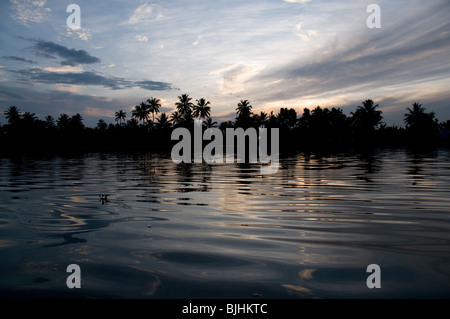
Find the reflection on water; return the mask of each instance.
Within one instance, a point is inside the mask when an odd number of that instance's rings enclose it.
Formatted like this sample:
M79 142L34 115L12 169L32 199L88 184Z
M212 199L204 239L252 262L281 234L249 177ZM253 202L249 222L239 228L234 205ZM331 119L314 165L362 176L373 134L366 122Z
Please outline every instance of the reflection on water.
M37 157L0 158L0 293L9 296L113 297L130 298L252 298L259 295L265 298L423 298L450 297L450 151L440 150L425 154L410 153L401 149L360 154L328 154L302 153L281 159L280 169L276 175L261 175L259 165L227 164L174 164L168 156L148 153L130 154L119 153ZM77 263L82 269L82 289L71 290L66 287L66 266ZM381 267L382 289L368 289L366 267L374 263ZM100 194L108 194L108 203L100 200Z

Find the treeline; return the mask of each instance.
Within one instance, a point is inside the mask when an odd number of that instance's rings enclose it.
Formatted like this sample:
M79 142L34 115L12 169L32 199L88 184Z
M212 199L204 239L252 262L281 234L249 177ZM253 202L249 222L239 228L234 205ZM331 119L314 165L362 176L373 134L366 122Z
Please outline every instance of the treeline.
M161 102L158 98L151 98L135 106L130 117L122 110L115 112L115 123L108 124L102 119L98 120L96 127L86 127L80 114L71 115L61 114L56 120L50 115L41 120L34 113L26 112L22 113L16 106L11 106L4 112L8 123L0 127L0 145L3 150L61 150L84 149L154 149L169 150L177 141L171 141L171 133L174 128L179 127L193 128L194 120L201 120L204 128L217 127L221 129L241 127L245 129L252 127L280 128L280 149L328 149L366 147L435 146L439 144L450 145L450 120L439 122L434 113L428 111L418 103L414 103L406 109L404 117L404 127L386 125L383 121L383 116L379 106L369 99L362 102L351 115L346 115L341 108L323 108L319 106L313 109L305 108L300 116L293 108L281 108L277 114L270 112L253 113L253 108L248 100L241 100L236 107L236 116L234 120L218 123L212 120L210 102L202 98L193 103L189 95L183 93L175 104L176 110L169 115L160 112Z

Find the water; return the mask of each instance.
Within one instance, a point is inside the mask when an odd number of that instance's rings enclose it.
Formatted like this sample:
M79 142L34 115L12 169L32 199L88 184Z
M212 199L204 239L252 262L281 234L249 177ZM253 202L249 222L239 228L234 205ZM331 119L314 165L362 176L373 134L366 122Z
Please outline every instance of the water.
M149 153L127 154L119 153L23 157L0 157L0 292L2 296L27 297L178 298L450 298L450 151L443 149L435 152L416 154L401 150L375 151L369 154L340 154L324 155L300 153L280 159L280 170L276 175L260 176L260 165L220 164L174 164L168 156ZM66 267L75 263L81 268L81 289L68 289ZM381 288L369 289L366 284L368 264L379 264L381 271ZM101 203L99 194L109 194L109 202Z

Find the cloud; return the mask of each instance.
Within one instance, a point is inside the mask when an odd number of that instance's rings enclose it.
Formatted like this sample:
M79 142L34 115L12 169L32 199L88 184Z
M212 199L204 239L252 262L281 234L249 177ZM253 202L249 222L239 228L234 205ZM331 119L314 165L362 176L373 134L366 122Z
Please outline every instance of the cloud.
M432 29L423 27L428 21L417 19L416 29L409 33L411 17L391 26L400 32L390 32L388 25L378 33L367 33L367 39L360 38L356 41L349 42L344 45L333 46L333 42L328 43L313 52L310 60L300 59L295 59L288 61L280 67L272 67L251 80L255 82L259 92L264 92L261 98L270 101L279 101L285 99L291 99L308 98L320 96L334 95L359 91L368 92L376 89L380 92L392 90L393 87L406 87L417 81L427 83L432 83L446 76L450 71L447 54L450 47L450 34L445 33L450 25L445 17L431 16L434 25ZM282 79L281 83L276 81Z
M95 107L89 106L87 106L82 110L82 114L90 117L99 118L103 118L112 117L113 112L109 109Z
M135 38L140 42L146 42L148 41L148 37L146 36L138 35L137 34Z
M52 72L37 68L32 68L15 72L23 76L24 82L33 83L55 84L76 85L91 85L102 86L114 89L118 89L125 84L127 84L127 82L118 78L108 77L100 75L93 71L75 72Z
M171 85L171 84L163 82L149 81L138 81L133 84L143 89L149 90L162 91L171 90L173 89Z
M84 122L87 126L95 127L100 115L105 121L108 117L114 120L114 110L122 109L126 105L133 103L125 98L115 98L80 94L75 92L63 91L59 89L44 92L22 87L20 88L11 86L7 86L0 83L0 100L2 104L2 110L11 105L16 105L20 110L35 113L38 117L42 119L47 115L51 115L57 118L60 114L65 113L72 115L78 113L82 114ZM1 111L0 115L4 114Z
M96 57L91 55L86 51L82 50L70 49L64 46L52 42L40 40L33 40L35 44L33 48L38 56L42 56L48 58L54 58L59 57L63 59L59 64L64 65L75 66L81 64L92 64L99 63L100 59Z
M19 89L11 87L4 86L0 86L0 101L13 105L15 104L14 102L25 100L26 98ZM7 101L15 101L11 103L6 102Z
M5 82L9 81L9 79L1 77L0 78L0 82ZM4 67L0 65L0 75L4 73L5 72L1 69L4 69Z
M152 4L144 3L134 10L132 15L131 15L126 23L127 24L140 24L144 22L149 21L150 16L151 17L155 10L158 10L158 13L156 15L156 20L160 19L164 16L163 15L161 11L157 5Z
M20 79L25 83L30 84L47 84L70 85L95 86L102 86L114 90L118 90L128 88L139 88L154 91L158 91L173 90L172 86L170 83L145 80L146 81L133 81L122 78L110 76L106 76L93 71L84 71L77 67L67 66L63 66L59 68L48 67L44 69L40 68L32 68L16 71L9 71L19 75Z
M11 11L10 16L19 23L23 25L28 26L30 22L39 23L43 22L47 19L47 15L51 12L50 8L45 7L47 0L10 0L11 4Z
M82 73L83 71L81 67L77 66L75 67L67 65L63 65L65 66L55 67L47 67L42 69L45 71L50 72L65 73L69 72L70 73Z
M316 30L308 29L310 30L305 30L305 34L301 32L303 22L301 22L297 24L296 29L296 35L302 39L303 41L307 41L311 40L312 37L317 35L318 31Z
M22 62L31 64L35 64L38 62L30 60L21 57L11 56L4 56L1 58L17 62Z
M89 39L93 36L88 28L79 28L73 27L69 28L68 26L66 33L69 36L74 36L81 40L86 41L91 40Z
M74 85L83 86L100 86L114 90L119 90L129 88L138 88L153 91L169 91L174 89L170 83L148 80L131 80L120 77L107 75L102 74L93 70L89 71L83 70L82 65L101 63L99 58L91 55L86 51L73 49L48 41L30 39L26 40L34 42L33 49L36 55L51 59L61 58L60 66L55 67L51 66L47 67L31 67L26 69L16 70L7 70L11 73L16 75L22 83L35 85L36 84L50 84L68 86ZM17 57L5 57L8 59L22 62L27 59ZM102 65L102 67L113 68L115 64Z
M244 91L246 86L247 82L255 76L262 71L263 67L256 65L246 65L242 63L235 63L237 64L230 65L211 72L210 75L222 75L218 82L222 94L229 94L236 93Z
M201 36L198 36L195 42L193 42L193 45L196 46L198 45L203 36L199 35Z
M312 0L283 0L284 2L293 3L299 3L304 4L309 2Z

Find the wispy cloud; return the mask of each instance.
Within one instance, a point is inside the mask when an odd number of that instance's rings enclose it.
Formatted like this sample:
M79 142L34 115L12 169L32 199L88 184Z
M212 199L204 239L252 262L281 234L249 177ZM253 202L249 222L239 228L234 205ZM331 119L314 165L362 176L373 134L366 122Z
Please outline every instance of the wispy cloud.
M93 86L100 86L114 90L117 90L129 88L140 88L145 90L158 91L173 90L173 86L169 83L146 80L144 81L134 81L123 78L105 75L99 73L94 71L82 71L79 67L63 66L59 68L48 67L46 68L30 68L11 72L18 75L22 82L30 84L51 84L70 85Z
M365 98L373 98L393 105L421 96L441 98L448 90L450 69L448 54L450 47L450 24L448 20L448 0L436 0L427 2L403 0L394 1L378 0L382 11L382 29L368 29L366 8L370 1L321 0L219 1L198 0L194 1L153 1L149 0L81 2L83 29L66 29L65 20L68 15L65 9L70 2L35 0L8 0L0 3L0 21L5 31L0 40L0 64L4 64L2 79L7 79L11 86L48 93L50 89L73 90L95 96L104 95L131 99L147 90L155 90L161 99L175 99L173 91L178 86L194 97L207 96L214 105L214 114L234 114L234 99L249 99L255 109L274 110L282 106L295 106L299 112L304 107L359 103ZM17 40L18 35L30 42L26 51ZM9 15L15 20L10 24Z
M119 90L133 88L137 88L152 91L169 91L174 89L171 83L144 79L140 80L131 80L121 77L102 74L94 70L87 71L82 68L83 65L100 64L100 67L113 68L115 64L104 65L99 58L84 50L79 50L71 48L49 41L30 39L26 40L34 42L32 49L37 56L43 57L53 60L59 60L59 66L38 67L16 70L9 70L9 72L16 75L22 83L34 85L35 84L65 85L66 86L74 85L81 86L99 86L114 90ZM7 56L3 58L24 62L28 60L19 57Z
M148 40L148 36L138 35L137 34L135 38L140 42L147 42Z
M297 24L296 29L296 35L302 39L304 41L308 41L312 39L312 37L316 36L318 33L318 31L313 29L305 30L303 33L302 28L303 22L301 22Z
M47 18L48 14L51 12L51 8L46 7L46 0L10 0L11 6L11 11L10 16L14 19L19 23L23 25L27 26L31 23L37 23L44 22Z
M312 0L283 0L284 2L293 3L299 3L304 4L309 2Z
M68 73L82 73L83 71L83 69L79 66L73 67L75 66L63 65L65 66L55 67L49 67L43 68L43 70L49 72Z
M100 58L90 55L87 51L83 50L70 49L64 46L57 44L53 42L40 40L30 40L35 42L33 48L37 54L37 55L55 59L58 57L63 59L59 64L64 65L75 66L81 64L91 64L100 63Z
M8 79L1 76L0 77L0 82L4 82L8 81ZM0 75L2 75L4 73L2 69L4 68L4 67L0 65Z
M128 21L128 23L133 24L138 23L144 19L148 18L153 11L153 6L146 3L144 4L143 4L134 10L133 14L130 17Z
M91 126L95 126L100 115L106 120L108 117L114 120L114 114L111 110L120 109L129 104L126 100L119 98L114 98L82 94L75 91L69 91L71 87L64 88L58 87L54 90L41 92L34 89L30 89L26 87L19 88L5 85L0 83L0 100L7 105L17 105L21 110L25 110L34 113L41 118L49 114L56 117L63 113L72 114L78 113L82 114L86 124Z
M200 39L201 40L203 36L199 35L201 36L198 36L197 38L193 43L194 46L196 46L200 43Z
M68 26L67 28L66 35L71 36L73 36L81 40L86 41L90 40L92 36L90 29L86 28L78 27L80 28L73 27L69 28Z
M174 88L173 88L171 84L163 82L151 81L135 81L132 85L146 90L157 91L163 91L178 90Z
M405 101L405 96L417 98L433 87L435 93L434 97L427 96L429 100L443 98L437 92L444 89L447 76L450 72L447 54L450 47L450 35L444 31L450 29L450 23L441 15L435 15L429 19L433 19L433 29L423 27L430 22L423 19L406 19L393 25L398 32L367 33L367 40L359 37L358 41L348 42L343 45L334 45L332 41L320 47L311 53L311 60L297 59L287 61L281 66L274 66L248 80L255 83L250 94L258 97L265 103L296 103L305 106L305 103L345 103L367 97L390 97L390 101ZM407 31L411 20L418 21L413 33Z
M1 58L17 62L22 62L31 64L35 64L38 62L34 61L20 57L12 56L4 56Z
M155 19L159 19L163 18L163 16L162 11L158 5L154 4L152 4L144 3L135 9L127 21L126 24L140 24L142 23L150 20L150 18Z
M230 65L211 72L210 75L219 75L220 77L218 81L219 86L222 94L226 94L235 93L241 92L245 90L247 82L262 71L263 67L256 65L246 65L242 63L235 63L237 64Z

